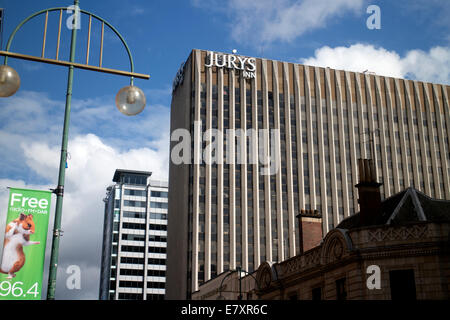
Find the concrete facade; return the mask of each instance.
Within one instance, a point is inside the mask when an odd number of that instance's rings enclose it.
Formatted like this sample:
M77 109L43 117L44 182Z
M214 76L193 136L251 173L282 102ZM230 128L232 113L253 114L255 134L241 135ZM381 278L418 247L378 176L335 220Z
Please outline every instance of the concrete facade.
M280 262L295 256L300 252L297 215L301 209L318 210L322 216L322 231L325 235L342 221L359 210L356 194L357 158L374 158L376 178L383 183L380 196L384 199L410 186L436 199L450 199L450 129L449 86L289 63L256 58L254 74L239 69L241 61L247 57L218 53L214 56L221 66L211 65L211 52L194 49L174 81L171 116L171 133L182 127L191 133L191 164L170 164L169 220L167 297L171 299L187 299L205 282L228 270L240 267L249 272L255 271L263 261ZM205 147L211 143L201 139L208 129L241 129L244 135L252 129L280 130L280 134L263 147L264 151L261 155L248 141L242 145L244 163L227 163L207 164L203 161L194 163L199 156L210 160L213 156ZM261 174L266 168L262 161L270 154L279 160L280 168L273 175ZM224 138L217 141L219 156L236 153L237 144L226 142ZM172 137L171 150L180 142ZM267 151L271 145L277 145L273 151ZM201 124L201 128L193 127L196 121ZM249 162L251 156L257 163ZM263 141L259 135L255 141Z
M99 298L103 300L163 300L165 295L167 231L168 201L168 182L150 180L150 172L117 169L113 181L117 183L107 188L107 195L105 199L105 212Z

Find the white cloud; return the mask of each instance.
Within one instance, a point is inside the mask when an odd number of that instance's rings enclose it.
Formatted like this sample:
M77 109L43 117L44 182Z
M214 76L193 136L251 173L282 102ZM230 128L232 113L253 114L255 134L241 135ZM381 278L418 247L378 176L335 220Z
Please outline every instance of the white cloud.
M430 49L428 53L421 50L412 50L408 52L404 59L402 59L402 68L405 75L420 80L441 83L450 84L450 47L435 47Z
M152 105L137 117L125 117L118 112L113 104L106 103L101 99L73 100L70 134L68 149L70 156L66 173L62 223L64 234L61 238L56 299L98 299L98 292L104 213L104 198L107 186L111 184L114 172L116 168L149 171L153 172L152 178L167 181L169 158L169 109L161 105ZM5 211L8 199L8 186L45 190L56 188L60 153L61 125L55 124L62 122L62 110L64 104L60 101L53 101L41 93L29 92L21 92L16 96L0 101L0 147L3 151L0 165L0 229L4 230ZM81 269L82 290L69 290L64 286L68 275L64 272L69 265L78 265ZM56 198L53 196L47 247L44 280L44 288L46 286L51 240L51 233ZM98 112L101 110L109 110L109 112ZM0 238L4 235L0 230Z
M442 83L446 84L450 83L450 47L436 47L432 48L427 52L420 50L409 50L403 57L394 51L389 51L381 47L376 47L372 45L360 44L356 44L348 47L339 47L331 48L327 46L317 49L313 57L306 58L299 60L303 64L359 72L367 70L380 75L401 78L406 78L437 83Z
M66 278L64 266L80 265L82 273L82 281L87 284L82 288L83 292L65 290L64 286L58 285L57 298L71 298L96 299L98 290L103 224L104 204L102 200L105 195L107 186L113 183L112 178L116 168L151 171L154 179L166 180L168 175L168 150L153 150L149 148L132 149L122 152L105 143L95 134L78 135L69 141L71 156L66 171L65 192L64 197L62 227L64 234L61 240L60 251L60 269L58 273L59 281L64 283ZM0 205L3 209L7 207L7 201L8 197L7 186L47 190L56 186L59 161L59 148L40 142L28 142L23 144L25 160L28 165L34 172L47 179L55 182L55 185L29 185L22 181L7 179L0 179ZM51 238L49 234L47 246L47 262L45 272L47 272L48 260L50 252ZM0 227L4 225L4 215L0 215ZM94 281L84 282L83 274ZM50 226L54 223L51 215ZM52 201L57 202L54 196Z
M300 1L284 0L232 0L227 3L221 2L215 0L205 1L200 1L196 0L192 1L193 5L204 9L216 11L224 9L230 18L231 37L238 42L242 43L249 42L260 45L266 45L276 41L280 41L289 42L309 31L316 29L325 27L330 20L334 18L343 16L344 14L362 12L362 6L366 0L304 0Z

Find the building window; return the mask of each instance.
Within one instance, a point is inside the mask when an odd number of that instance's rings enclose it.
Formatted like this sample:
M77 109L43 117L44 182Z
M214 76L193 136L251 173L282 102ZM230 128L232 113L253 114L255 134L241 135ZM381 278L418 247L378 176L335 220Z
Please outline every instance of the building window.
M151 206L151 208L168 209L168 203L166 202L151 202L150 208Z
M145 230L145 224L134 223L124 222L123 221L122 227L125 229L141 230Z
M143 294L125 293L119 293L119 300L142 300L143 298ZM112 298L111 300L113 300Z
M125 211L124 211L123 212L123 217L127 218L131 218L144 219L146 218L146 213L144 212Z
M128 264L144 264L144 259L142 258L125 257L121 257L120 260L121 263Z
M144 190L125 189L124 191L124 195L136 196L140 196L145 197L146 195L146 191Z
M120 178L120 182L125 184L142 185L146 185L147 181L147 176L134 175L130 174L131 175L125 175Z
M143 288L143 282L135 281L119 281L119 287L126 288Z
M316 287L318 288L313 288L312 291L312 300L322 300L322 288L320 287Z
M144 274L144 270L128 269L120 269L120 275L135 276L143 276Z
M291 292L290 294L289 292L288 299L291 300L298 300L298 296L296 292Z
M150 223L149 228L150 230L165 231L167 231L167 225L151 224Z
M389 272L390 281L391 297L392 300L416 300L416 289L414 273L414 269L408 269L406 270L394 270Z
M151 191L151 197L157 197L168 198L168 192L160 191Z
M149 253L166 253L166 248L164 247L149 247L148 250Z
M124 200L124 206L135 207L140 207L145 208L146 206L146 202L144 201L138 201L128 200Z
M339 300L346 300L347 296L346 285L346 280L345 278L341 278L341 279L336 280L336 299Z
M159 265L165 265L166 261L165 259L151 258L148 259L148 264Z

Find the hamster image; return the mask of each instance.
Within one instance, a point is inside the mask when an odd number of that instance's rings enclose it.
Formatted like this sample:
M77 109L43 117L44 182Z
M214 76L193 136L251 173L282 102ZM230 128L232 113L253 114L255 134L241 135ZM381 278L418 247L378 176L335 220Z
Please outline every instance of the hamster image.
M18 218L9 223L6 228L4 242L2 261L0 267L0 272L8 275L7 280L15 277L17 272L25 265L25 255L23 250L23 246L41 244L37 241L30 241L30 235L35 233L35 226L32 214L26 215L22 212Z

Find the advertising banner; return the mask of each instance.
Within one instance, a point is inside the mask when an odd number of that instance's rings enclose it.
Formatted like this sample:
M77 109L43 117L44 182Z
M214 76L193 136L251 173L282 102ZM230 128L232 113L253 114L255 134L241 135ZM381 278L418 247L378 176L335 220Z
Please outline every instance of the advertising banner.
M50 209L51 195L51 191L44 191L24 189L10 188L10 192L6 220L6 226L0 270L0 300L40 300L41 296L46 243Z

